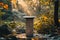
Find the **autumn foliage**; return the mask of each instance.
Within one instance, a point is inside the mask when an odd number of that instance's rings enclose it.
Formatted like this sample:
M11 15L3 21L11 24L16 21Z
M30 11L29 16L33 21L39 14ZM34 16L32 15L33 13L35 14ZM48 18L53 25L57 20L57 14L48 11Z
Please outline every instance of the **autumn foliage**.
M8 10L8 5L3 3L4 2L0 2L0 7L4 8L4 9Z

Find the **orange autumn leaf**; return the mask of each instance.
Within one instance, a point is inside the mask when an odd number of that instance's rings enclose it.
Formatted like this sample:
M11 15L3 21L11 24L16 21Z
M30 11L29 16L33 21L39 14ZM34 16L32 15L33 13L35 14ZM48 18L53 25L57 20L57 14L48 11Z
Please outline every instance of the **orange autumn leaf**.
M3 7L3 8L8 9L8 5L6 3Z
M0 4L0 6L3 6L4 5L1 1Z

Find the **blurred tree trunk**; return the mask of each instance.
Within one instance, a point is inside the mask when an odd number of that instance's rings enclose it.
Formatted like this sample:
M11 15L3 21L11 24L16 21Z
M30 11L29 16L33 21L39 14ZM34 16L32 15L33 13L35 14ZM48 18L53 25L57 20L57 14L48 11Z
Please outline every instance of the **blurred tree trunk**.
M59 4L59 0L55 0L54 5L54 22L55 26L59 27L58 16L58 12Z

